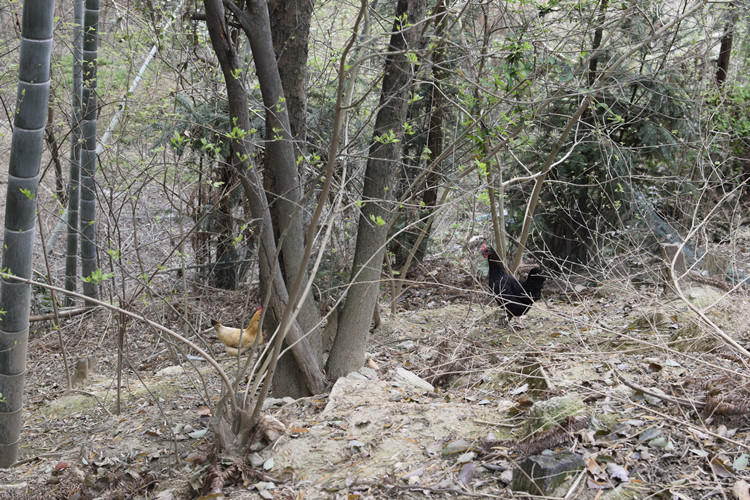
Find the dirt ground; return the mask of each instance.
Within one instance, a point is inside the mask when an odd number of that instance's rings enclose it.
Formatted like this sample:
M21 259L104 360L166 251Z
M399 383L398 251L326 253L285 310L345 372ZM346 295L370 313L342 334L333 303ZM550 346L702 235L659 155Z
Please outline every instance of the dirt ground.
M394 316L388 304L381 304L383 324L372 333L366 368L335 383L330 393L297 400L274 400L264 413L277 431L259 443L246 462L213 461L208 419L221 394L217 376L205 361L164 340L154 329L129 321L123 357L120 413L116 413L117 317L101 310L64 321L59 333L65 341L69 365L82 356L95 356L95 368L83 384L68 392L58 334L48 323L35 323L29 349L21 460L15 467L0 472L0 498L195 498L222 471L222 493L231 498L321 498L522 497L508 488L517 463L537 444L523 436L530 405L559 395L578 395L585 404L586 426L555 437L554 447L582 454L587 466L554 494L567 498L730 498L732 489L750 479L750 385L747 363L677 298L652 285L616 281L595 285L550 282L544 300L512 328L499 327L497 309L475 280L471 273L440 261L408 289ZM236 374L236 360L229 358L210 330L207 317L197 322L193 334L180 323L183 309L213 311L227 324L240 324L242 315L233 304L252 302L245 293L199 290L191 297L142 307L144 313L208 347L229 374ZM740 345L750 347L750 308L747 295L693 283L686 288L688 300Z

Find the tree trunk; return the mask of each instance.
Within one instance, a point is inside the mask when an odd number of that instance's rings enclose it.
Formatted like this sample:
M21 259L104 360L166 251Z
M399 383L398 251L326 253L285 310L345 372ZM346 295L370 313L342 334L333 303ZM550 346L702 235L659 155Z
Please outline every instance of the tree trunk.
M80 128L82 89L82 61L83 39L82 29L83 19L83 0L73 0L74 10L72 56L73 56L72 73L72 99L69 179L68 192L68 200L65 281L66 290L75 292L77 288L79 215L80 189L81 132ZM65 305L69 307L75 303L72 296L66 294Z
M378 297L380 279L387 234L387 220L391 211L388 201L391 195L394 173L401 149L399 140L403 134L403 125L406 117L408 96L412 80L412 69L405 52L416 45L420 32L417 23L423 19L424 0L399 0L385 66L379 110L377 115L365 174L361 214L359 219L355 253L347 299L338 321L338 331L328 361L328 377L337 378L362 367L369 329Z
M13 280L12 275L27 279L31 278L37 202L36 199L49 94L50 58L53 46L54 0L26 0L23 6L21 46L19 61L19 79L7 187L2 267L4 271L0 283L0 307L4 312L0 317L0 436L0 467L9 468L17 459L22 423L23 390L28 334L31 290L29 285Z
M417 148L412 148L411 154L415 156L415 166L411 168L409 182L408 205L419 208L411 210L419 221L415 224L407 218L402 225L413 224L412 228L397 235L392 245L396 267L400 268L394 292L393 300L397 300L407 274L412 268L414 264L423 261L426 254L432 228L432 216L437 207L440 167L438 163L425 171L425 164L431 162L422 158L424 145L429 151L429 159L439 158L443 151L444 96L442 86L447 73L443 66L445 62L446 42L444 36L446 16L446 5L444 0L438 0L432 15L436 30L431 38L432 42L431 80L427 85L426 99L417 103L421 103L418 109L429 119ZM411 122L415 103L412 103L406 117ZM408 201L403 197L399 197L399 201ZM424 45L424 40L420 40L420 44ZM401 210L407 215L408 210ZM420 180L415 183L415 178Z
M276 248L268 203L258 170L250 164L250 146L243 139L238 138L232 141L232 158L254 217L259 220L259 256L261 281L271 293L271 312L277 318L281 318L290 298L279 266L275 264ZM206 21L212 44L223 72L226 86L231 121L242 130L251 130L247 94L242 84L242 79L237 77L240 66L236 51L227 32L224 17L224 8L221 0L204 0L206 11ZM319 393L325 388L325 381L319 361L299 326L296 322L291 324L287 336L289 343L294 345L292 352L296 362L299 376L303 381L307 393ZM235 15L242 14L238 11L234 11Z
M444 66L446 58L446 43L444 36L446 18L446 0L438 0L434 10L435 24L435 40L436 46L434 50L432 65L432 83L429 106L430 116L427 146L430 151L430 159L439 157L443 152L443 130L445 101L442 87L443 81L447 77L447 72ZM437 207L438 191L440 176L440 166L436 165L425 177L422 195L422 212L421 217L426 225L428 220ZM429 240L429 232L425 237L425 247L422 253L426 252L426 245ZM430 224L428 232L432 225Z
M306 96L305 83L309 33L314 0L269 0L268 5L273 45L277 60L278 70L286 99L287 108L292 136L299 151L304 151L304 145L306 141Z
M266 175L274 201L270 202L272 220L276 229L277 244L281 246L280 258L285 282L291 286L299 272L304 272L305 281L309 278L302 264L302 256L304 247L303 204L300 177L297 170L292 131L305 129L298 124L293 127L290 123L289 108L280 76L281 68L277 62L272 39L272 34L267 3L263 0L252 0L247 3L241 23L250 43L266 111ZM320 329L316 326L320 320L318 308L311 294L304 298L297 320L299 325L308 334L308 341L317 357L322 356L322 339ZM291 366L281 365L276 386L276 392L282 391L294 396L302 396L306 394L295 390L291 381L300 373ZM284 67L285 73L290 80L288 85L303 86L303 77L291 77L292 72L304 74L304 66L306 62L306 42L303 61L297 58L296 63L302 63L302 68ZM304 100L296 96L295 112L304 123ZM304 96L304 87L295 90ZM302 33L293 35L308 39ZM293 61L285 59L290 67ZM277 323L281 318L273 315ZM309 30L309 17L307 24Z
M97 69L96 65L98 28L99 0L86 0L84 11L83 51L82 77L83 81L81 130L83 142L81 152L81 182L80 215L81 237L81 265L83 278L88 278L83 285L84 293L87 297L98 298L99 282L93 278L98 267L97 259L95 214L96 210L96 192L95 175L97 162L96 149L97 105Z
M728 76L730 59L733 41L734 27L737 16L737 8L731 3L729 7L730 11L728 18L721 40L719 55L717 65L716 81L718 86L721 87Z
M234 241L234 227L232 213L231 193L233 186L233 177L231 167L220 161L216 169L221 186L218 190L214 221L213 225L216 239L216 257L212 272L212 282L214 286L221 289L232 290L237 288L237 253Z
M599 57L596 53L601 44L608 0L601 0L599 7L599 15L592 45L592 51L595 55L590 58L589 65L588 82L589 86L593 85L596 79Z

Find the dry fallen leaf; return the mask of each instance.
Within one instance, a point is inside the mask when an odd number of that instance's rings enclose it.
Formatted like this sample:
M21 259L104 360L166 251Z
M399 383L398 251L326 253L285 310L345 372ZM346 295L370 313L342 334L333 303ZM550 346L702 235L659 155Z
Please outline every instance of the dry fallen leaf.
M622 482L626 482L629 481L629 475L626 469L619 465L612 462L608 462L606 468L611 478L616 479Z
M725 464L723 460L719 457L714 457L710 463L712 469L716 476L720 478L726 478L733 477L734 473L730 470L732 466Z
M472 461L463 465L460 472L459 477L459 481L467 486L470 483L474 475L475 469L475 465Z

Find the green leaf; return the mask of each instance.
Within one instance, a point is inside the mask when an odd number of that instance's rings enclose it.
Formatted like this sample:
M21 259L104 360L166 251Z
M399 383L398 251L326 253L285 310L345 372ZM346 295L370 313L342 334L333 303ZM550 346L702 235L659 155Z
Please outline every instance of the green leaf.
M92 272L89 276L82 277L82 280L87 283L92 283L99 284L106 280L111 279L114 275L114 273L103 273L101 269L98 268Z
M32 200L34 199L34 195L32 191L28 189L23 188L19 188L19 191L30 200Z
M374 224L378 226L382 226L385 225L385 220L380 216L375 216L374 214L370 214L370 219Z

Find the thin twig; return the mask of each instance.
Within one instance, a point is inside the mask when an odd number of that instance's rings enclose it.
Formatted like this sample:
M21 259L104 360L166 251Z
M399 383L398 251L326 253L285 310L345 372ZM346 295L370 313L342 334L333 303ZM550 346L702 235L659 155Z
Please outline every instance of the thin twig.
M62 309L56 312L52 312L38 315L33 315L29 317L29 323L53 320L58 321L59 318L67 318L90 312L96 311L97 307L80 307L76 308Z

